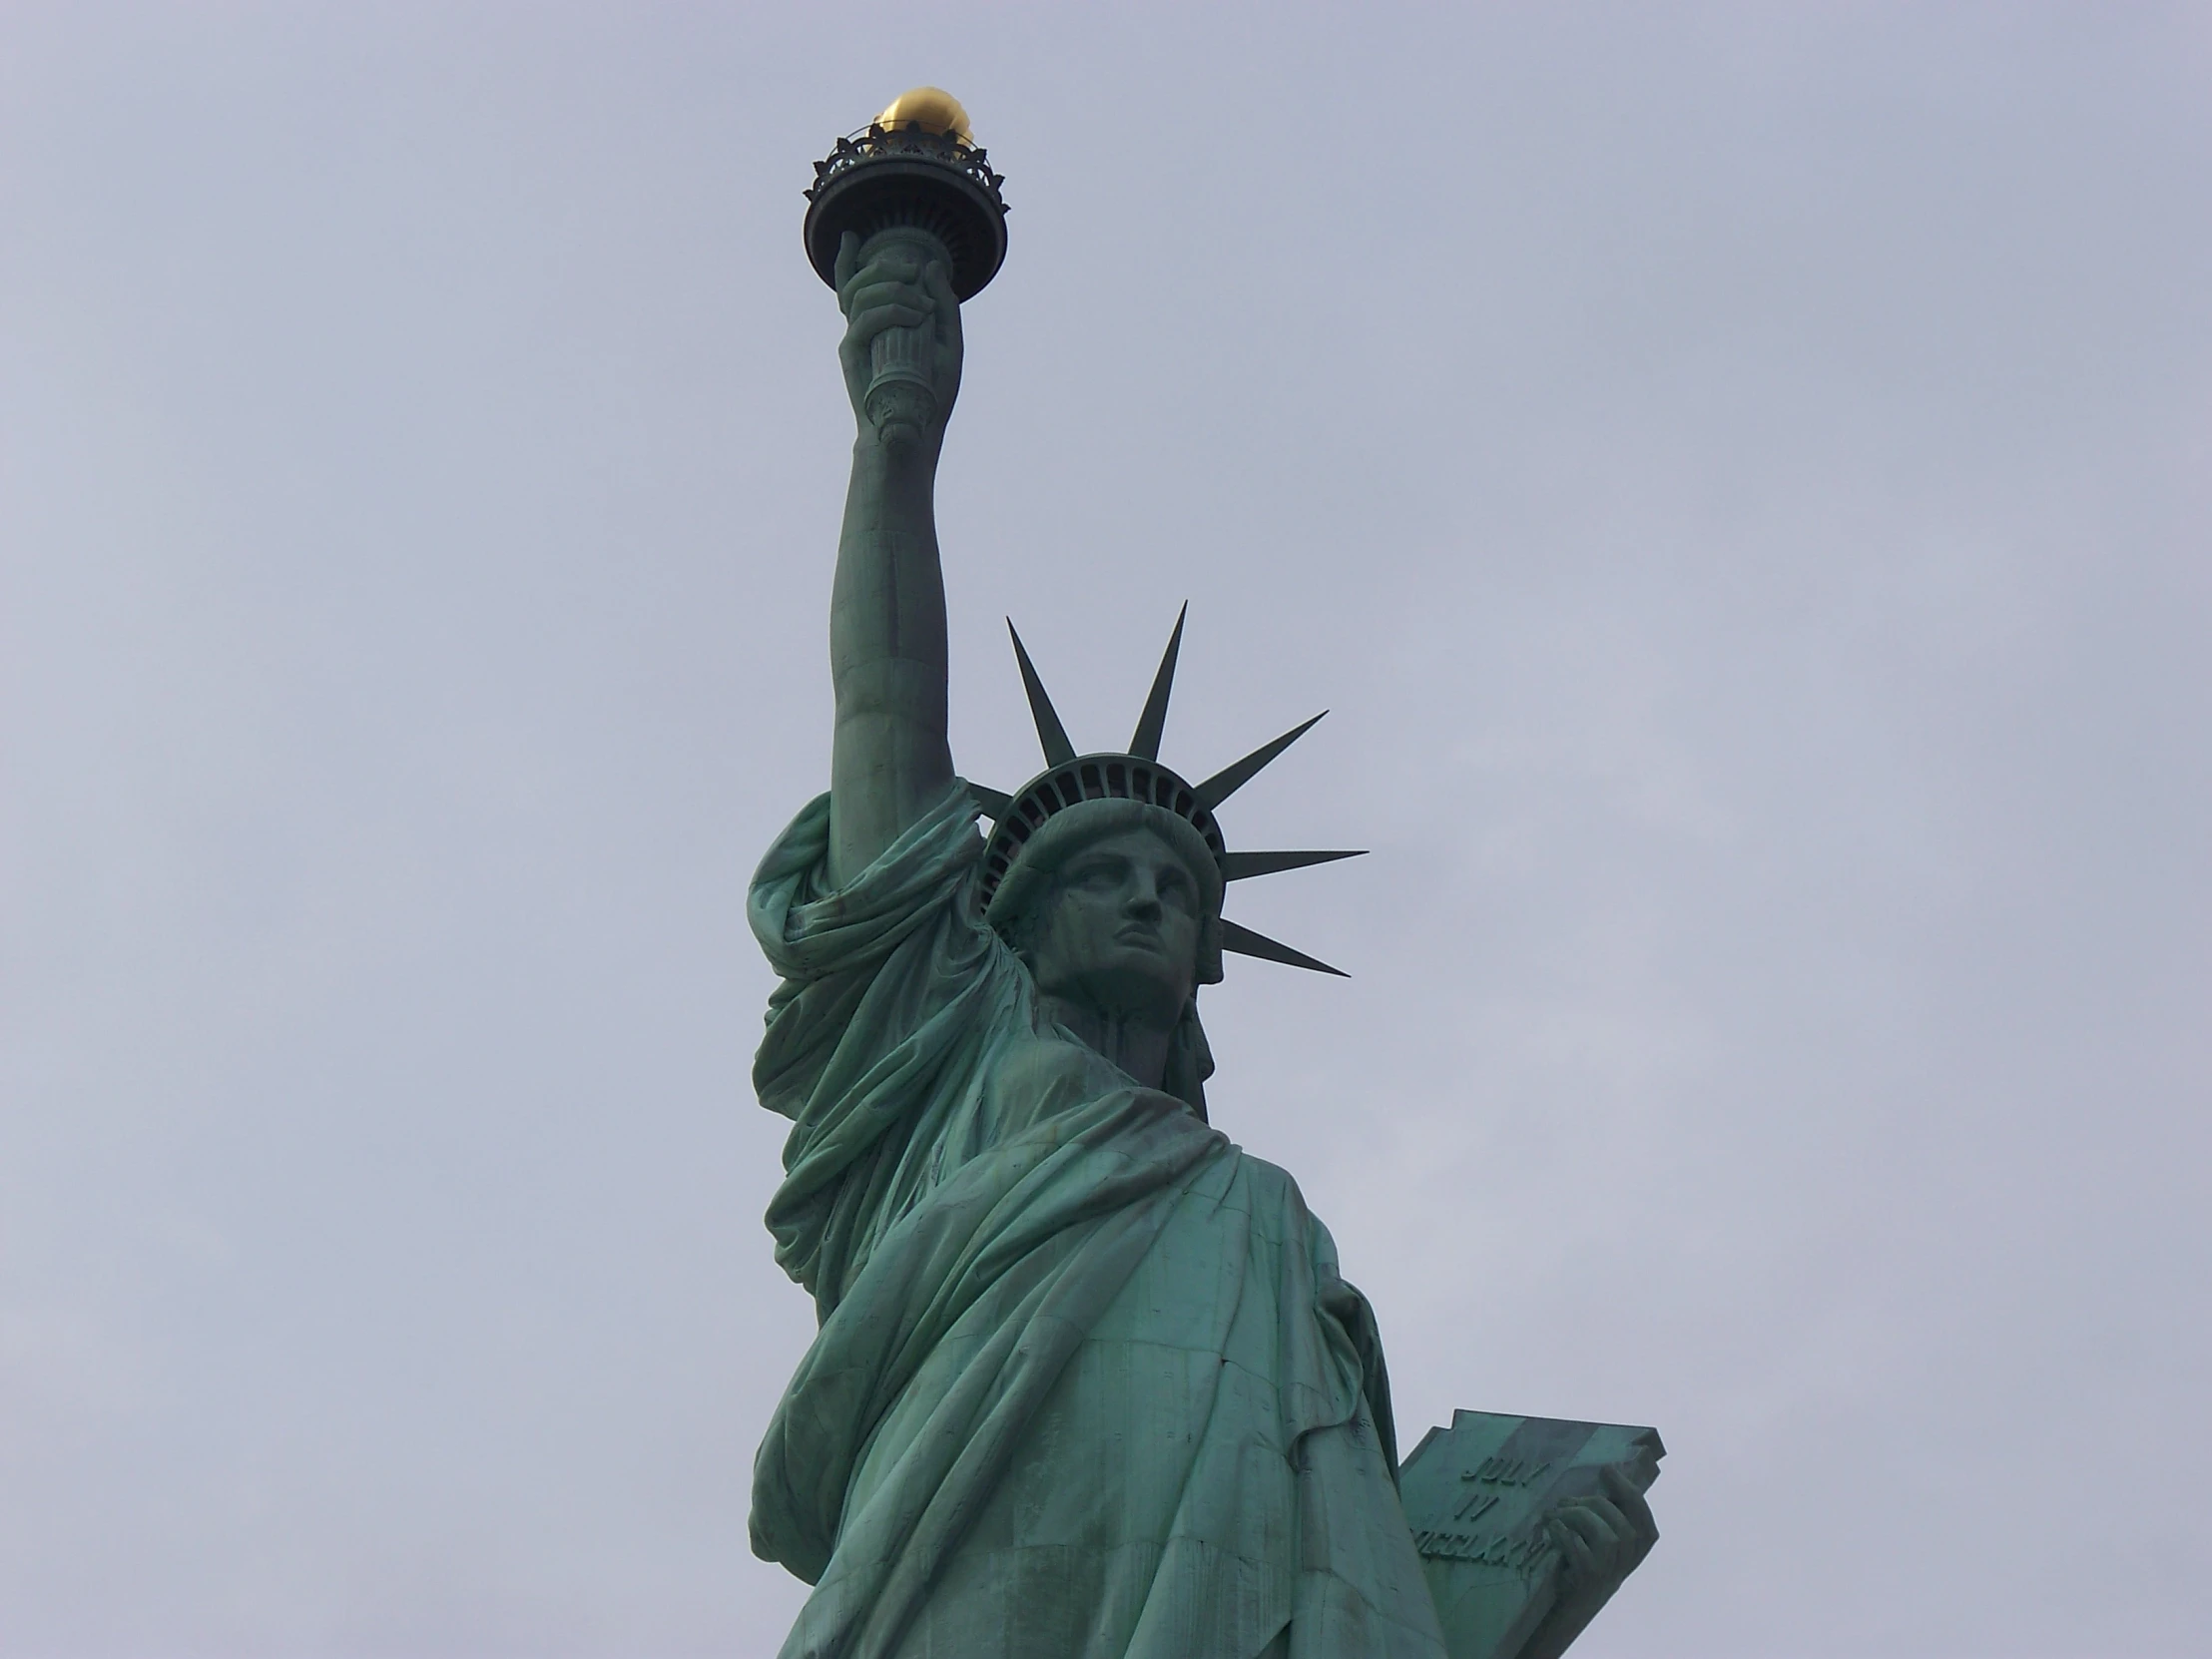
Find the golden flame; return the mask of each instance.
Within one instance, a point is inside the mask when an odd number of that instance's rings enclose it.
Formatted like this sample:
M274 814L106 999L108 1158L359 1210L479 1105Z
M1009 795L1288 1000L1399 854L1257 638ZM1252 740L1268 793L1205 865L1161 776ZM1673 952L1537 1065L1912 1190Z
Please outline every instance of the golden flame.
M949 134L962 144L972 146L973 140L967 113L957 99L940 88L925 86L907 91L892 101L875 119L875 124L887 130L914 126L932 134Z

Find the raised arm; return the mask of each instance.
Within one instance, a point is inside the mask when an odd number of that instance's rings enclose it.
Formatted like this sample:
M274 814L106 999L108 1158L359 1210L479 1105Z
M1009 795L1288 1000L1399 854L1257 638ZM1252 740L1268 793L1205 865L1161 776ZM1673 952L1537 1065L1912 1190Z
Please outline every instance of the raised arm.
M830 645L835 711L831 767L830 878L840 885L861 871L936 800L953 776L947 736L947 659L944 596L933 514L933 484L945 423L958 389L962 352L958 308L942 266L912 241L871 238L864 261L857 239L847 233L835 267L837 292L848 323L839 354L858 426L832 591ZM872 342L888 328L914 328L912 357L929 382L932 398L913 399L879 427L866 413Z

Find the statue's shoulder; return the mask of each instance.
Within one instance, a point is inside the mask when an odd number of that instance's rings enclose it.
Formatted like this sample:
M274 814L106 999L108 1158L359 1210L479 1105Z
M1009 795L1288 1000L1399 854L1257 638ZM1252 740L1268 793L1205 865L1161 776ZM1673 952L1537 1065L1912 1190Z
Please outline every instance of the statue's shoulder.
M1325 1225L1310 1209L1298 1181L1289 1170L1232 1141L1235 1177L1223 1201L1230 1207L1248 1212L1265 1235L1305 1256L1312 1256L1317 1248L1334 1264L1334 1241Z
M1309 1222L1313 1219L1297 1180L1287 1169L1255 1154L1239 1145L1241 1177L1254 1194L1265 1198L1274 1210L1295 1214Z

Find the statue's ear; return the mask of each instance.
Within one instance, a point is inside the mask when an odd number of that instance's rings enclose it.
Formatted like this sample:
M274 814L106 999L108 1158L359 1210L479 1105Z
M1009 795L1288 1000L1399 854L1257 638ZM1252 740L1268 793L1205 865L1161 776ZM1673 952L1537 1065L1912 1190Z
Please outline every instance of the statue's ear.
M1203 922L1200 933L1197 969L1197 980L1200 985L1219 983L1224 978L1222 921L1218 915L1210 915Z

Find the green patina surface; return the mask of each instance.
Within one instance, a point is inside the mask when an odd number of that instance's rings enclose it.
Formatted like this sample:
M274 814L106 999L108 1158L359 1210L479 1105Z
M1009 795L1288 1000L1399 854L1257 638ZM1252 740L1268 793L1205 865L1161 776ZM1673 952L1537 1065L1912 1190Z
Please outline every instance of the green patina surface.
M763 1104L793 1121L770 1223L780 1264L815 1297L822 1322L755 1462L753 1546L816 1586L784 1649L786 1657L1019 1659L1442 1659L1447 1639L1399 1492L1387 1380L1374 1319L1288 1173L1244 1153L1206 1121L1202 1082L1211 1068L1196 999L1229 950L1321 965L1222 919L1224 881L1338 855L1227 853L1210 808L1290 739L1195 787L1156 764L1173 649L1128 755L1076 757L1024 655L1048 771L1016 796L974 790L955 776L947 736L944 596L931 506L936 463L962 369L960 317L944 246L911 226L843 240L832 272L848 324L840 355L858 427L832 597L830 644L836 707L829 793L804 809L759 867L749 901L754 932L781 976L754 1076ZM1526 1518L1524 1554L1550 1571L1545 1609L1514 1636L1525 1659L1559 1652L1650 1543L1640 1497L1583 1491ZM986 854L979 804L1000 820Z

